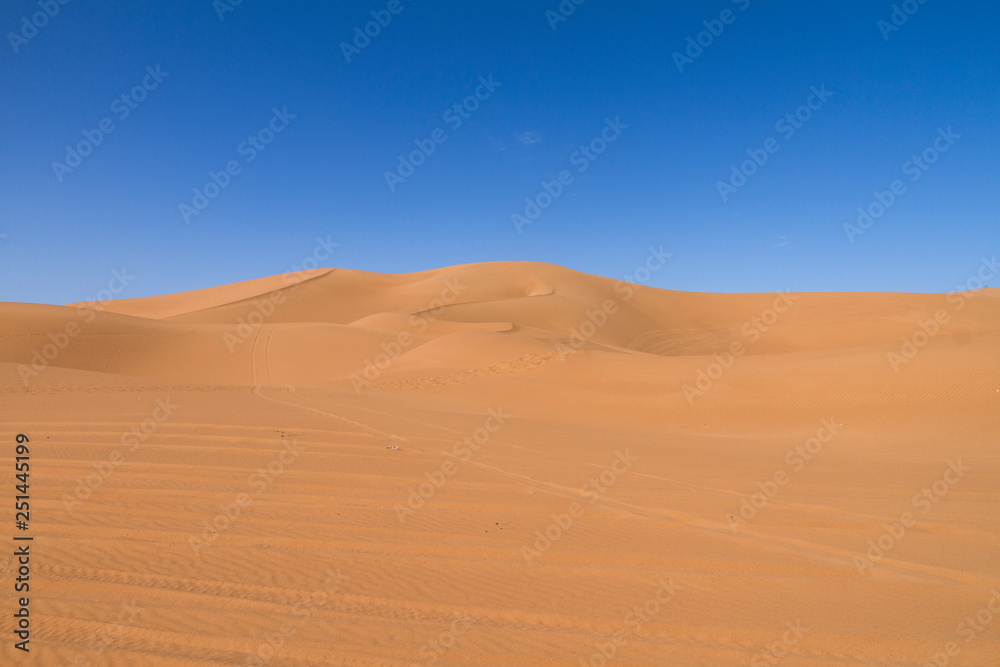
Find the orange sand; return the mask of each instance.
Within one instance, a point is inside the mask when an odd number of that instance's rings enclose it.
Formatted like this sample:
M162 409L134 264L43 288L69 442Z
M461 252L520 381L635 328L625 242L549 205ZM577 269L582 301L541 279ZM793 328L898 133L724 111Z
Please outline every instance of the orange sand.
M515 262L459 266L401 276L325 269L168 296L108 302L99 312L75 307L0 303L0 366L8 538L14 535L14 436L31 437L31 654L13 649L13 546L3 562L4 629L0 663L52 665L600 665L602 650L617 665L923 665L936 657L954 665L1000 665L1000 564L1000 289L949 295L871 294L696 294L641 287L544 264Z

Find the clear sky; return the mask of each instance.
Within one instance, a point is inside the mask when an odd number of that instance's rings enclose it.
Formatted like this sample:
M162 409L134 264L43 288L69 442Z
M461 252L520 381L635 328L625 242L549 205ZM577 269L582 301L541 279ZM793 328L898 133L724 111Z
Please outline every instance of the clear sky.
M206 0L118 3L71 0L7 0L0 10L0 83L0 300L59 303L93 299L111 284L122 298L195 289L290 271L318 254L321 265L398 273L486 260L539 260L616 278L629 274L660 246L672 257L648 282L658 287L698 291L952 291L1000 249L1000 40L997 2L935 0L810 2L748 0L695 2L373 0L328 2ZM860 207L874 215L854 234Z

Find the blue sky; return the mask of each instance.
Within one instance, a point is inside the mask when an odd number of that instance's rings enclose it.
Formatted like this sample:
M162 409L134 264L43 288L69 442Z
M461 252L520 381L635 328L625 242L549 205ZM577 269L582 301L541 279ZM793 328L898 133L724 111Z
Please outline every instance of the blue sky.
M925 1L812 3L751 0L676 3L588 1L545 2L388 0L329 2L208 1L116 3L9 0L0 11L0 76L4 93L0 129L0 300L57 303L94 299L125 268L129 283L117 296L133 297L187 290L287 272L315 255L319 237L338 245L322 265L396 273L478 261L540 260L617 278L633 272L655 247L673 255L649 284L672 289L721 292L808 291L950 292L1000 249L997 187L1000 151L1000 7L995 3ZM863 208L878 213L876 192L890 192L896 180L899 194L860 235L844 232ZM529 224L515 225L511 215L533 213L525 199L549 205ZM399 162L424 146L412 173ZM731 182L733 166L753 175ZM66 151L81 145L79 162Z

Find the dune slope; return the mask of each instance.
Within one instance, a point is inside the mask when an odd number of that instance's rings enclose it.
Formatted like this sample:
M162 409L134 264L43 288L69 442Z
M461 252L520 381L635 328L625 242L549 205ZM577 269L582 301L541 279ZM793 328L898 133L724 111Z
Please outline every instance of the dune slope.
M534 262L463 265L401 276L323 269L161 297L64 306L0 303L0 399L10 470L16 433L31 437L32 658L33 664L245 665L847 665L1000 664L1000 505L1000 290L942 294L698 294L655 289ZM4 559L5 611L13 608L14 561ZM24 662L9 640L0 647L0 664Z

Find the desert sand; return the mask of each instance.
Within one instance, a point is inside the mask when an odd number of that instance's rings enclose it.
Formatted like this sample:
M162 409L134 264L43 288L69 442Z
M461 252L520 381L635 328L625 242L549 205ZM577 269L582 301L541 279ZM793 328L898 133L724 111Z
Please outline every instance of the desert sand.
M14 438L21 432L31 439L31 654L13 649L14 546L3 561L4 664L75 665L638 665L1000 665L1000 490L1000 289L944 294L702 294L655 289L537 262L464 265L404 275L323 269L166 296L78 305L0 304L0 366L8 540L14 536Z

